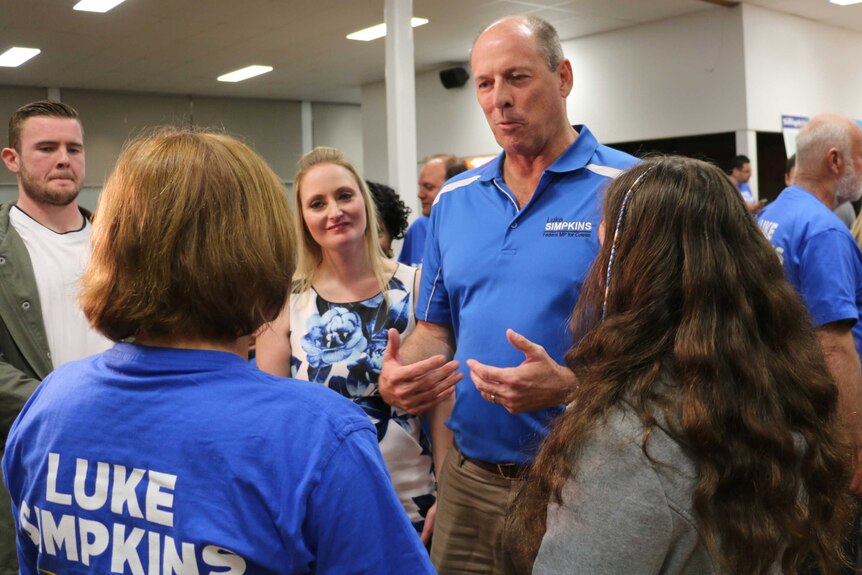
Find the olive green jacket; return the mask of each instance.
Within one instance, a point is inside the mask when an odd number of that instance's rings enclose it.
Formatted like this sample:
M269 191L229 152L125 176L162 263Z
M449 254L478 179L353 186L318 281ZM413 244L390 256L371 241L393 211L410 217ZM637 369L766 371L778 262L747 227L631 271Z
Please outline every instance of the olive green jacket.
M12 424L26 402L43 378L53 370L36 281L28 251L21 238L10 223L9 212L15 202L0 205L0 428L1 452ZM18 571L14 527L9 497L4 484L0 492L0 575L16 575ZM91 214L82 209L83 216L90 218Z

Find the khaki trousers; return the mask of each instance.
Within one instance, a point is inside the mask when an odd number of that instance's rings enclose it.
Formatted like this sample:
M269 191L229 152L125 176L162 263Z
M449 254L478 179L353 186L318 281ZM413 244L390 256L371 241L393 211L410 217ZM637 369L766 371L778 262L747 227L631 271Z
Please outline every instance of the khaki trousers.
M438 505L431 554L432 562L441 575L514 575L515 571L502 546L502 533L508 507L523 482L519 479L509 479L489 472L464 459L463 455L453 446L449 451L445 460L438 488Z

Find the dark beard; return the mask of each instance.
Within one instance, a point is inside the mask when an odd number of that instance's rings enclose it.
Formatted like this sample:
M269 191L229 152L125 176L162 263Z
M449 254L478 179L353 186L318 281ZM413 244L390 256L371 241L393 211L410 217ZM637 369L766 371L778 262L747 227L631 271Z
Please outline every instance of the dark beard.
M22 174L21 181L22 188L25 194L36 203L46 205L60 207L64 207L74 202L77 198L80 192L81 187L79 186L73 192L61 193L50 191L31 184L25 174Z

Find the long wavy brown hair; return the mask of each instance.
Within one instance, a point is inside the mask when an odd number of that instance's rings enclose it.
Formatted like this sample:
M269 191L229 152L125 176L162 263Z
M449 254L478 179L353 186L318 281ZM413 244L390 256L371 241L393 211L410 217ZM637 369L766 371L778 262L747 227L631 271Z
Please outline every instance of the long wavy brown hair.
M644 452L658 416L671 425L671 433L684 443L699 472L692 499L702 537L727 574L762 574L779 561L784 573L796 573L803 565L818 564L822 574L834 573L842 563L841 542L852 506L849 488L851 455L837 415L838 391L827 369L806 310L786 278L776 253L757 228L734 187L720 170L705 162L679 157L651 158L618 178L609 188L604 203L606 237L571 319L576 344L567 355L567 364L578 375L579 386L538 453L528 479L515 502L507 526L507 546L528 572L544 534L548 503L562 504L561 491L567 480L577 478L577 452L614 406L625 400L639 415L644 425ZM601 321L607 270L616 223L625 195L643 173L642 181L632 190L622 222L607 294L606 319Z

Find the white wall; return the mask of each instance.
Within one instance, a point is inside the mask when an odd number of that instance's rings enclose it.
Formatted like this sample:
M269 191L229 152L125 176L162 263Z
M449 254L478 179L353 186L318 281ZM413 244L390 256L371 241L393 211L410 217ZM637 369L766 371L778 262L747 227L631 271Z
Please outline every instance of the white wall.
M423 158L440 153L450 153L460 157L478 155L490 155L499 153L500 149L494 138L476 99L472 74L469 66L465 66L472 76L462 88L444 89L439 78L439 69L418 75L416 81L417 103L417 157L421 163Z
M862 74L858 73L859 57L862 53L862 34L800 18L763 9L756 6L743 5L748 113L747 123L753 130L777 132L781 130L781 114L812 116L825 111L862 119Z
M328 146L340 149L360 171L363 166L362 111L360 105L344 104L312 103L312 116L313 128L312 142L314 146Z
M573 123L586 123L602 142L621 142L734 131L745 128L745 84L743 55L742 10L738 8L714 8L683 16L562 43L565 54L572 61L575 85L568 102L569 117Z
M129 94L76 90L61 90L61 100L77 110L83 126L86 155L86 185L100 189L113 168L118 155L127 140L148 127L168 125L188 125L190 111L187 97Z
M365 178L383 183L389 184L387 152L386 103L385 83L379 82L361 86L361 117L363 152L363 172ZM425 113L419 109L420 95L417 90L417 117L421 117ZM406 197L402 191L397 190L402 197ZM421 138L418 131L417 139Z

